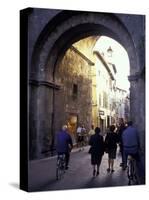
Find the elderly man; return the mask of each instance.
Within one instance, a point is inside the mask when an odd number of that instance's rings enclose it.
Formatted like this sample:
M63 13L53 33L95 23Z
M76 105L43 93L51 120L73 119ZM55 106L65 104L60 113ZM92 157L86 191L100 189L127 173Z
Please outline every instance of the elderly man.
M62 130L57 133L56 143L57 145L56 144L57 153L58 155L65 154L66 162L66 169L68 169L69 160L70 156L70 152L73 146L71 137L67 131L68 128L67 125L63 125Z
M139 159L139 153L138 155L140 146L139 141L139 137L137 129L131 125L133 124L132 121L129 121L128 123L128 127L123 131L122 138L123 143L124 159L124 167L128 166L127 165L127 159L128 155L132 155L132 156L137 159L135 160Z

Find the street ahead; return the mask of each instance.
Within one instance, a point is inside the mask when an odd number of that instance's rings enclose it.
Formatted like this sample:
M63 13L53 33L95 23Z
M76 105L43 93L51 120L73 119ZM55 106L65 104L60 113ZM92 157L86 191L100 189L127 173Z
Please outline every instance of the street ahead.
M108 157L106 153L104 154L100 168L100 172L99 176L95 177L93 177L92 172L92 168L90 160L90 154L88 154L88 151L89 147L85 147L84 151L79 152L78 149L74 149L71 153L69 169L67 170L62 179L57 181L56 178L56 157L53 157L30 162L29 165L29 187L30 187L29 191L35 191L54 190L75 189L96 188L105 187L122 186L126 186L128 185L128 181L126 173L126 171L123 171L119 165L121 161L121 159L119 154L118 152L117 157L115 161L115 168L114 166L115 172L113 173L109 173L106 171L108 164Z

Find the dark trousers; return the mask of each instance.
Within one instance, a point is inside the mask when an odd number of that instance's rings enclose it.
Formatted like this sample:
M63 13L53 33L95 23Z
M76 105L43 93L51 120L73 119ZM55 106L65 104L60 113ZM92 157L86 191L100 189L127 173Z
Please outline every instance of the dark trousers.
M69 163L70 155L70 153L68 152L59 152L58 155L60 155L65 154L66 166L67 167Z
M123 163L124 165L125 159L124 157L125 157L124 153L123 146L122 144L119 145L120 149L122 161L122 165Z

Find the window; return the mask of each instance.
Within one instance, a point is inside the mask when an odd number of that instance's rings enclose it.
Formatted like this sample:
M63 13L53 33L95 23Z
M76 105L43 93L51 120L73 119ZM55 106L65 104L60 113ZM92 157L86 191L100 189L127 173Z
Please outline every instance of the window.
M103 92L103 106L104 108L108 108L108 96L106 92Z
M102 106L101 98L102 98L100 93L99 96L99 105Z
M77 84L73 84L73 89L72 93L73 99L77 99L78 93L78 85Z

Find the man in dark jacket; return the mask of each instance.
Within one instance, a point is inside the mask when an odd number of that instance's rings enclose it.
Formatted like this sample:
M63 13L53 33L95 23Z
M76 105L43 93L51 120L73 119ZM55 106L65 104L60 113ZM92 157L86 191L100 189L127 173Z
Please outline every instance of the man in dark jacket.
M123 141L124 155L125 166L127 166L127 161L128 155L131 155L134 159L135 157L137 167L138 169L138 173L140 180L144 185L145 181L145 166L143 161L143 157L141 155L140 142L138 130L134 127L133 128L133 123L134 122L130 121L128 122L128 126L123 133L122 138Z
M91 163L93 166L93 176L97 175L98 177L99 173L99 168L101 163L102 157L104 153L104 147L103 136L100 135L100 129L101 128L97 127L95 129L95 134L90 137L89 145L91 146L90 149L89 153L91 153ZM97 172L96 174L96 170L95 166L97 166Z
M129 120L128 125L127 129L123 132L122 138L123 142L124 156L125 166L127 166L127 159L128 155L133 155L137 157L138 157L138 155L140 147L139 134L136 128L132 126L132 121L130 121Z
M57 153L58 155L65 154L66 162L66 169L68 169L69 160L70 156L70 152L73 146L71 137L67 131L67 125L65 125L61 128L63 129L59 132L58 132L56 140L56 145Z

